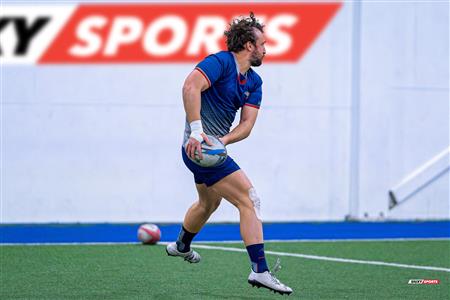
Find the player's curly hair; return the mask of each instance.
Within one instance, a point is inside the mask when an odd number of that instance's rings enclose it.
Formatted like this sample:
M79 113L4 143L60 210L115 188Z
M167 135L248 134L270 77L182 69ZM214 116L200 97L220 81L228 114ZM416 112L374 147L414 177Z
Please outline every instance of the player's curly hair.
M263 29L264 25L259 22L255 17L253 12L250 12L250 17L243 17L235 19L229 24L229 28L223 33L226 37L226 42L228 51L238 52L244 49L247 42L251 42L253 45L257 41L254 32L254 27L264 33Z

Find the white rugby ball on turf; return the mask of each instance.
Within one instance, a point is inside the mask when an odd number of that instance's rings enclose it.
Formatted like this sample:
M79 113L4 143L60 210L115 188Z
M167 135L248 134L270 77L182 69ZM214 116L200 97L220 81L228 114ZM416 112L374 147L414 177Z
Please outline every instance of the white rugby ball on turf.
M155 244L159 241L160 241L161 236L161 232L158 226L154 224L144 224L139 227L137 236L139 240L140 241L144 244Z

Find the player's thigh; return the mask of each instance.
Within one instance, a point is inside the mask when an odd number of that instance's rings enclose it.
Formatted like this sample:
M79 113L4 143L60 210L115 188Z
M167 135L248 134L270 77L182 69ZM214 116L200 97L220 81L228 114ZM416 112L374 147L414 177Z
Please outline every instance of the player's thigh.
M220 204L222 197L215 191L210 187L208 187L204 184L196 184L197 191L199 196L199 200L200 204L206 207L210 207L215 208Z
M249 190L253 187L250 181L246 175L241 169L227 176L222 179L211 187L216 193L226 199L235 206L239 207L242 205L253 206L249 195Z

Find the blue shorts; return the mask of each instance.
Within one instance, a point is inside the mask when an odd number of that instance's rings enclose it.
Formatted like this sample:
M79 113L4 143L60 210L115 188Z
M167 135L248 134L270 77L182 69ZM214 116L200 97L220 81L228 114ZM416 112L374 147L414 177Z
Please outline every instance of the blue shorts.
M194 174L194 179L196 184L206 184L207 187L211 186L232 173L240 169L240 168L230 156L219 166L215 167L202 167L198 165L191 161L185 152L184 148L181 146L183 160L188 169Z

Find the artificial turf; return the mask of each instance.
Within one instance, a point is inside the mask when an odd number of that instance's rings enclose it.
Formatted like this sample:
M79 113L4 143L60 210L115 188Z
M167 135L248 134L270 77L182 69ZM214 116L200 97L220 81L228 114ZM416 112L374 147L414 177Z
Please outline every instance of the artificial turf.
M131 244L125 245L60 245L38 246L1 246L1 299L210 299L279 299L286 296L276 295L266 290L253 288L246 282L250 267L246 253L204 249L198 249L204 259L198 264L189 264L181 259L167 256L162 245L148 246ZM450 299L450 272L445 272L316 260L294 257L281 257L283 269L276 276L293 288L294 292L288 299ZM450 268L450 241L441 241L314 242L266 243L266 250L364 260L369 260ZM439 285L408 285L408 279L440 279ZM220 244L221 247L243 248L243 244ZM269 265L273 265L277 256L268 254Z

